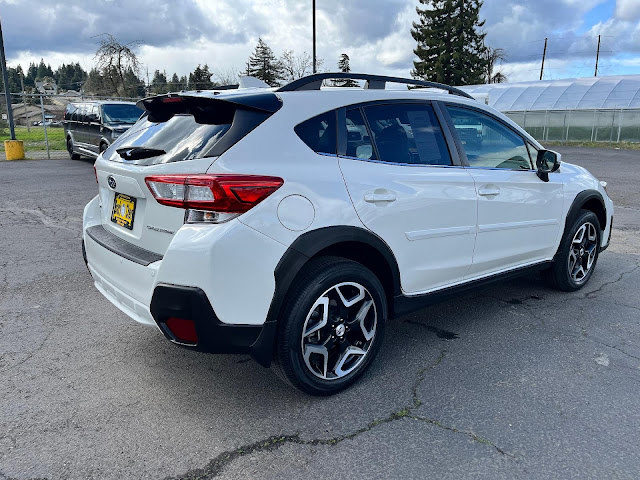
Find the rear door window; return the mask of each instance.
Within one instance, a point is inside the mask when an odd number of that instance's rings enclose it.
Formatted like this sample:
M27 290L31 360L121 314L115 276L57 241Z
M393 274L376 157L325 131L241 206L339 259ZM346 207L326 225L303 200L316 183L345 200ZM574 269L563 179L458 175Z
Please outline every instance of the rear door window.
M427 104L413 103L409 104L386 104L369 106L364 108L365 113L379 160L396 163L407 164L438 165L451 165L451 158L444 135L432 106Z
M347 111L346 115L347 141L347 145L346 156L367 160L375 160L377 159L365 121L359 108L355 108Z
M314 117L301 123L294 128L295 132L302 141L310 148L317 153L336 154L337 150L337 132L336 111L330 111Z

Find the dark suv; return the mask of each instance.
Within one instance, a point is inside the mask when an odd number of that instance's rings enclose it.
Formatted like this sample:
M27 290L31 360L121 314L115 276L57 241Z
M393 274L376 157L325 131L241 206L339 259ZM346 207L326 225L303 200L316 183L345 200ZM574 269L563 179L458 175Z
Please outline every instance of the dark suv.
M78 159L81 155L95 157L102 152L118 137L137 121L143 112L133 102L99 101L92 101L79 103L71 103L67 106L64 116L64 124L67 149L72 159Z

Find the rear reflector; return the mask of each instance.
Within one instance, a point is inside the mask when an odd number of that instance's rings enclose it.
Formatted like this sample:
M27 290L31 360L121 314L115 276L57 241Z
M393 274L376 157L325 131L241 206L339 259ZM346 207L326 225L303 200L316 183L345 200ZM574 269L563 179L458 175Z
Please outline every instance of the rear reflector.
M191 320L172 317L165 322L167 327L176 339L181 342L186 343L197 344L198 339L195 327L195 323Z
M240 214L249 210L262 201L283 185L283 179L269 176L228 174L174 175L150 176L145 179L149 189L158 203L164 205L187 209L193 209L203 211Z

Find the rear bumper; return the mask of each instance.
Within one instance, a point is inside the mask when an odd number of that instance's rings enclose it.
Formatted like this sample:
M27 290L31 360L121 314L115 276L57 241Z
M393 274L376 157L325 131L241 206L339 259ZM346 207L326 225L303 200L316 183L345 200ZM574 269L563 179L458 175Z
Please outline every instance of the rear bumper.
M94 280L95 287L113 304L127 315L136 321L143 324L153 326L155 322L149 310L149 306L153 290L154 280L157 274L157 266L144 266L128 260L99 244L85 231L83 238L83 242L86 258L87 266Z
M155 287L151 302L150 311L158 326L168 340L175 344L194 350L210 353L241 353L250 354L257 362L266 366L270 363L276 323L272 322L267 322L261 325L235 325L222 323L216 315L204 291L198 288L162 284ZM169 329L165 321L172 317L194 321L198 340L196 344L182 343Z
M109 232L102 227L99 201L97 197L85 207L83 227L83 253L97 289L114 305L137 322L158 327L172 342L180 344L165 327L168 312L179 318L192 317L197 324L199 343L186 348L215 353L249 353L261 364L269 364L275 324L266 321L275 289L274 271L286 247L235 220L221 225L185 225L175 233L167 250L162 255L142 249Z

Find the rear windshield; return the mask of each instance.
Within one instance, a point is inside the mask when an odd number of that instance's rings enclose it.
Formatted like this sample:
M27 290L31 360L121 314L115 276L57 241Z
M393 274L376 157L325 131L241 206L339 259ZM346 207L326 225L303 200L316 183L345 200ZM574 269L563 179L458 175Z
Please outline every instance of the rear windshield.
M103 119L104 123L119 123L134 124L140 117L143 111L135 105L123 104L107 104L103 106Z
M155 157L132 161L127 163L142 164L147 165L180 161L207 157L215 145L230 128L230 124L215 125L197 123L192 115L180 114L174 116L165 122L150 122L146 116L124 134L118 138L105 154L106 159L116 161L123 161L116 150L131 147L142 147L166 152Z
M137 123L118 138L106 151L103 156L106 160L144 165L151 165L220 156L275 113L282 106L282 102L275 94L270 93L230 95L226 98L193 95L152 97L141 101L146 111Z

